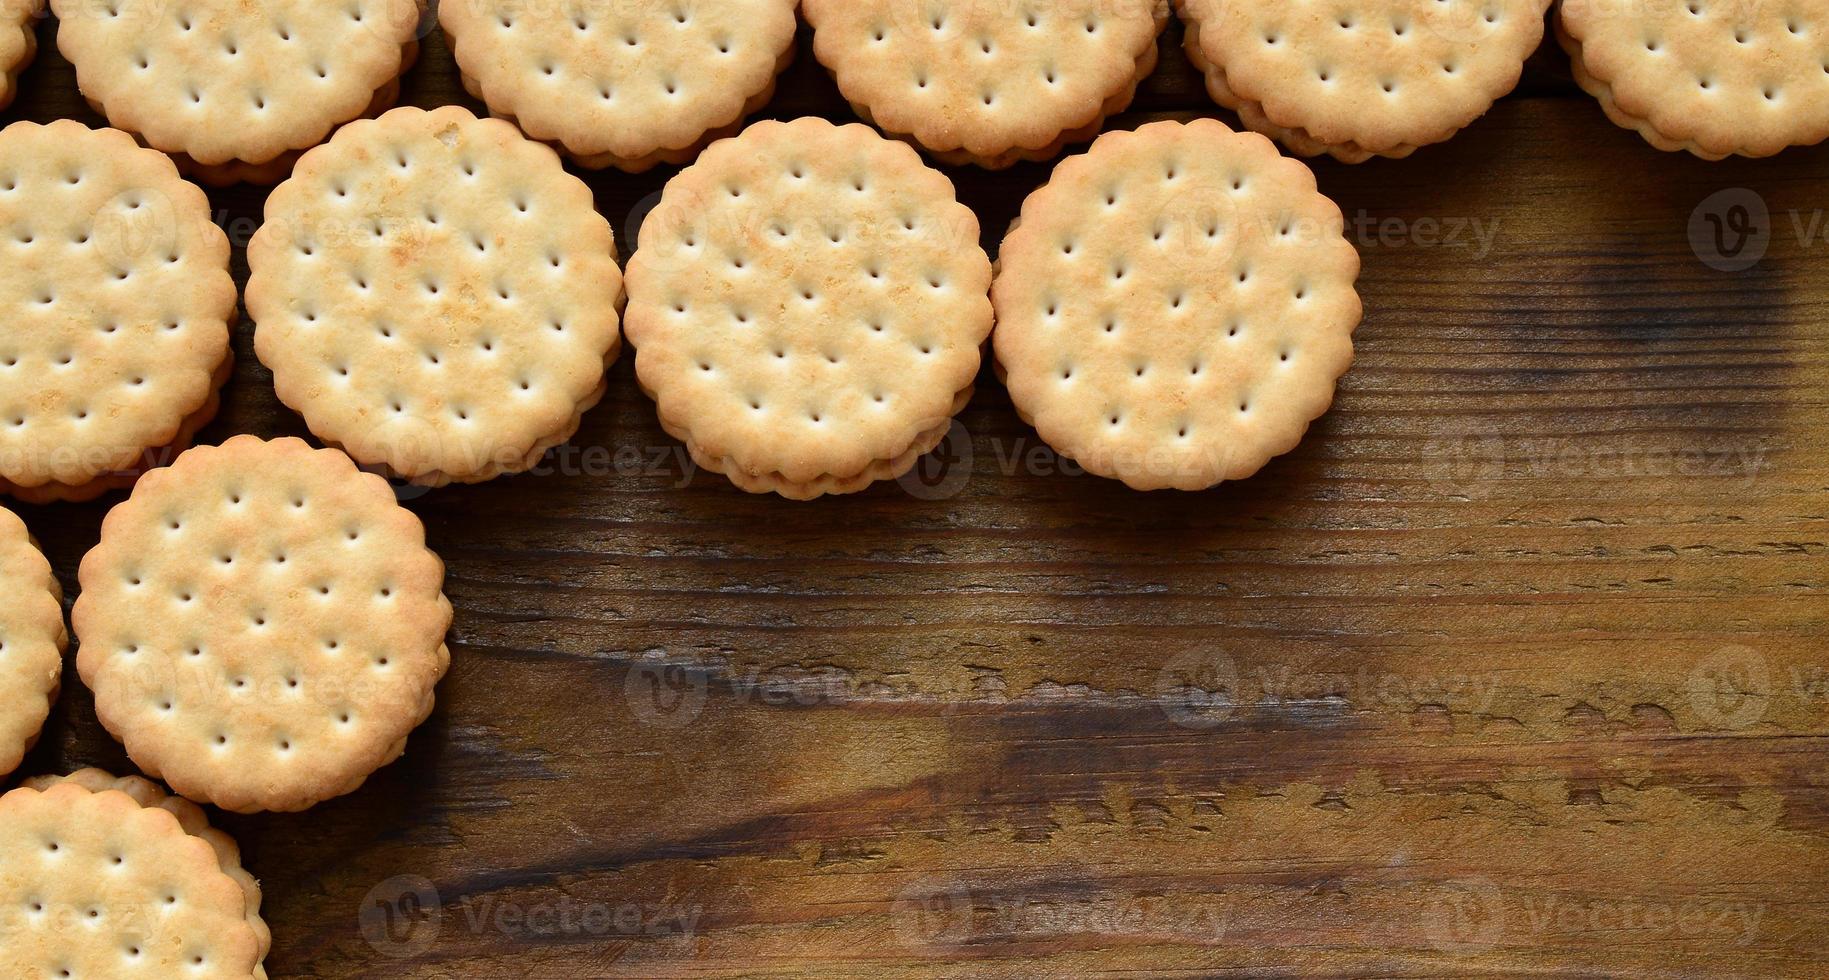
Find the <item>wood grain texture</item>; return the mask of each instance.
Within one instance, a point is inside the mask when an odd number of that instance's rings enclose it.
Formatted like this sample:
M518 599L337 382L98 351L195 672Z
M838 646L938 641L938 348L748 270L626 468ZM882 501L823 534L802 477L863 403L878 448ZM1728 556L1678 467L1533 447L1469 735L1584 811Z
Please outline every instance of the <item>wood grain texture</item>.
M1197 495L1140 495L1062 466L1018 419L989 373L948 444L910 480L806 506L739 493L719 476L690 473L621 362L607 398L544 473L410 497L449 567L454 663L433 718L362 791L295 816L224 817L265 888L274 977L1557 975L1813 977L1829 967L1829 344L1829 147L1716 165L1651 150L1572 88L1562 56L1541 53L1518 94L1455 141L1405 161L1316 168L1351 220L1365 259L1359 363L1303 447L1252 480ZM1770 251L1753 269L1722 273L1700 260L1689 229L1699 204L1731 188L1769 210ZM127 766L72 671L47 734L21 774ZM305 433L275 400L243 322L225 412L204 438ZM22 509L69 591L108 502ZM1214 114L1172 31L1126 126L1166 115ZM994 242L1048 168L1028 164L1000 174L949 169ZM5 119L92 115L45 26L46 50ZM801 38L801 56L766 115L849 115ZM586 175L621 236L671 170ZM466 103L436 35L405 86L411 104ZM240 187L212 195L241 257L265 195Z

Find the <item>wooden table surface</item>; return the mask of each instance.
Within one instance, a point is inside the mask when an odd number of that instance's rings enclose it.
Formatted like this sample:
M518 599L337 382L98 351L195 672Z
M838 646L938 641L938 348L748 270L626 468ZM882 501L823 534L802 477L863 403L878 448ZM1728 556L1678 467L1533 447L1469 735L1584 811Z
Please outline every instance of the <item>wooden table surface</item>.
M1546 49L1518 93L1455 141L1402 162L1317 166L1323 190L1342 203L1365 259L1359 362L1304 445L1254 479L1200 494L1141 495L1062 465L1019 420L989 372L946 447L911 479L808 505L745 495L716 475L691 474L622 360L605 402L542 473L406 497L449 567L454 666L405 756L356 793L296 815L222 816L264 887L274 977L1508 975L1829 976L1829 147L1716 165L1652 150L1571 86L1563 56ZM127 765L71 667L47 733L19 775ZM275 398L243 321L224 414L203 436L306 434ZM1178 49L1179 27L1163 38L1163 64L1117 127L1163 116L1216 115ZM114 497L92 505L20 508L72 594L77 565ZM49 24L18 104L0 119L99 118L82 106ZM948 171L994 242L1047 167ZM801 55L765 116L851 115L801 37ZM621 238L672 170L586 175ZM470 105L435 34L406 82L407 103ZM1770 239L1758 264L1717 249L1707 217L1763 210ZM245 186L211 194L240 257L265 193Z

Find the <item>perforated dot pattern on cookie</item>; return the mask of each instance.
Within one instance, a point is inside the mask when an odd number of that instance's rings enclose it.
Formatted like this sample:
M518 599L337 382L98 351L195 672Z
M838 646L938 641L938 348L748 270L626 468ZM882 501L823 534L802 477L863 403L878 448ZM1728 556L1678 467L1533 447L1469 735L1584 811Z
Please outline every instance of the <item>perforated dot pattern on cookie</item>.
M0 507L0 593L6 599L0 602L0 776L16 768L48 715L58 684L66 639L59 587L47 561L34 545L24 524L12 513Z
M146 450L170 446L214 413L216 388L229 357L227 318L234 313L236 293L228 271L229 244L213 222L205 194L179 177L170 160L115 130L92 130L71 120L46 125L18 122L0 132L0 309L5 322L0 332L0 489L34 500L88 498L114 484L103 477L142 466Z
M302 157L293 176L269 197L266 222L249 245L248 311L256 323L256 354L273 371L280 399L304 416L313 432L362 460L423 483L471 482L525 469L573 432L604 391L604 367L618 352L621 282L610 225L594 211L590 188L564 172L557 155L498 120L479 120L459 107L431 111L404 108L343 128L330 143Z
M218 447L196 448L141 481L129 499L108 514L100 544L81 563L82 590L71 616L79 640L77 670L95 694L97 715L144 772L163 778L182 795L233 810L295 810L356 788L370 772L399 755L408 732L431 712L434 686L449 662L442 640L452 613L440 591L443 565L424 545L423 529L378 476L361 473L337 450L312 450L296 438L268 442L242 435Z
M621 0L559 0L545 4L516 0L450 0L439 6L440 22L449 34L467 87L499 115L513 118L533 138L554 142L586 165L641 170L660 162L685 162L709 132L733 126L767 99L778 73L791 57L796 26L795 0L658 0L634 4Z
M896 476L937 440L973 382L990 325L990 262L978 244L978 223L944 176L924 166L913 150L861 126L803 119L789 123L763 122L708 149L699 162L676 177L642 227L640 247L630 262L628 327L641 383L657 399L663 425L686 441L701 463L750 489L801 497L860 489L871 480Z
M0 110L8 107L15 96L17 76L30 63L36 52L35 22L44 5L44 0L0 0Z
M1447 139L1485 113L1496 99L1516 87L1525 60L1541 43L1549 0L1181 0L1189 58L1207 74L1209 91L1218 102L1237 111L1247 126L1274 137L1301 155L1331 154L1349 163L1377 156L1404 157L1419 147Z
M909 136L947 161L1006 166L1020 159L1045 159L1059 152L1063 142L1092 138L1104 117L1127 106L1139 81L1155 66L1156 38L1168 16L1166 0L894 0L864 4L853 0L808 0L802 5L815 30L815 55L833 72L842 91L861 114L892 134Z
M0 904L7 916L6 942L0 944L0 972L9 977L198 978L202 980L263 980L269 933L258 914L260 895L253 878L242 869L234 842L209 826L197 806L168 796L143 779L117 779L93 769L66 777L38 778L0 798Z
M1712 160L1730 155L1769 156L1790 146L1815 144L1829 137L1829 0L1770 0L1758 4L1723 0L1671 0L1665 3L1621 3L1598 0L1568 0L1559 9L1559 37L1573 58L1577 80L1601 102L1616 123L1638 131L1662 150L1686 150Z
M75 65L81 92L118 127L140 134L155 149L184 154L201 165L260 164L319 143L332 127L392 101L394 81L410 62L423 9L422 0L171 0L147 3L136 0L52 0L59 21L58 48Z
M1160 123L1101 137L1088 153L1060 164L1049 183L1026 200L1019 225L1004 242L993 296L999 320L994 347L1014 403L1047 442L1094 473L1117 478L1138 489L1197 489L1253 474L1272 457L1291 449L1331 402L1335 381L1349 367L1361 306L1353 285L1360 266L1337 207L1318 193L1312 173L1256 134L1236 134L1212 119L1186 124Z

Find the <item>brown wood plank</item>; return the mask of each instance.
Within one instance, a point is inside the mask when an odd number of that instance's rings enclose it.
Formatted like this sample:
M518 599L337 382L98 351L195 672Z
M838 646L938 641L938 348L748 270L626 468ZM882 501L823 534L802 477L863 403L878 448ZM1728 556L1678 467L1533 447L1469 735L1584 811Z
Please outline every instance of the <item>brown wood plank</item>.
M1492 975L1823 976L1829 966L1829 278L1829 147L1718 165L1652 151L1573 89L1561 54L1546 49L1515 96L1458 140L1405 161L1315 168L1360 236L1368 317L1336 408L1298 449L1253 480L1197 495L1142 496L1060 466L988 377L926 477L808 506L749 496L685 467L622 362L607 399L545 473L410 498L450 569L455 665L406 756L359 792L300 815L220 816L265 884L274 977ZM1775 219L1769 255L1751 271L1723 274L1699 261L1687 229L1700 201L1732 187L1758 195ZM48 734L21 774L126 766L72 669ZM204 435L305 433L275 399L243 322L223 418ZM48 25L11 119L98 118L81 104ZM994 243L1046 166L949 171ZM106 503L22 509L69 590ZM1170 34L1161 68L1117 127L1164 115L1215 114ZM850 115L803 46L768 115ZM671 170L584 175L621 234ZM405 86L411 104L470 104L436 35ZM265 194L238 187L211 195L241 255Z

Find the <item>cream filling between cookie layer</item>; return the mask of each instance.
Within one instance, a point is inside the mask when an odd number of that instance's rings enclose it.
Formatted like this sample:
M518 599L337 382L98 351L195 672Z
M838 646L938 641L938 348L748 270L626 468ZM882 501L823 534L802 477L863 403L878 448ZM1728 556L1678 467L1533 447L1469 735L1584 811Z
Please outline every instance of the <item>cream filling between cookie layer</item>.
M155 446L145 447L137 451L137 462L120 470L102 474L84 483L75 485L50 482L29 486L17 484L0 477L0 491L26 503L79 502L90 501L111 491L131 487L146 471L166 465L191 446L197 433L214 419L220 409L221 391L233 374L233 355L231 351L213 371L207 398L200 407L179 420L171 436Z
M526 448L500 449L491 452L476 469L459 472L433 469L410 474L404 473L385 463L376 464L389 478L404 480L413 485L437 488L455 483L470 484L486 482L500 476L522 473L532 468L552 449L571 439L582 425L583 416L597 406L608 393L607 372L621 354L621 341L619 337L604 357L605 376L595 389L577 402L575 411L569 420L556 430L531 442ZM314 434L328 447L336 448L355 458L343 443L314 430Z
M1215 102L1239 114L1241 121L1252 130L1274 138L1298 155L1308 157L1328 155L1344 163L1353 164L1363 163L1375 157L1406 159L1423 146L1446 141L1461 131L1461 127L1452 128L1427 144L1401 144L1379 151L1369 150L1355 142L1332 144L1321 141L1304 129L1279 125L1270 119L1262 103L1242 96L1230 86L1225 70L1206 58L1199 41L1199 24L1190 21L1185 32L1184 47L1192 65L1205 75L1208 92Z
M660 417L662 429L685 444L695 464L710 472L721 474L741 489L753 493L774 493L792 500L810 500L830 494L845 494L859 492L876 482L897 479L909 471L918 460L943 442L956 416L971 399L976 386L969 384L957 393L946 418L932 427L917 433L905 450L893 458L874 460L861 473L848 475L826 475L805 483L789 481L779 473L752 473L727 456L715 456L704 453L692 437L688 428ZM644 392L654 399L654 393L643 386Z
M1636 132L1655 148L1669 152L1688 152L1704 160L1719 161L1737 153L1749 156L1754 155L1740 150L1721 152L1707 150L1692 140L1676 140L1664 134L1648 120L1632 115L1619 106L1610 83L1593 75L1586 66L1582 43L1568 34L1559 18L1555 18L1555 29L1558 40L1571 59L1573 76L1579 86L1598 101L1607 117L1619 127Z

